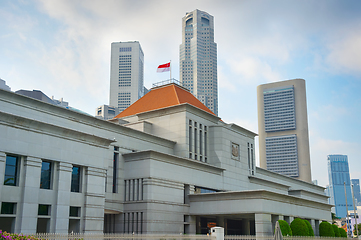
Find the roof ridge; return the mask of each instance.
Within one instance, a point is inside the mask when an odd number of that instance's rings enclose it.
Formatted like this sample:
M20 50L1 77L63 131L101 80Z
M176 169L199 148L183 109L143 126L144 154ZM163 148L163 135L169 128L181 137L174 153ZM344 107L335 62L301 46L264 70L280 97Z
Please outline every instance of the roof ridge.
M178 94L176 90L176 86L174 84L172 85L173 89L174 93L175 93L178 104L180 104L180 102Z

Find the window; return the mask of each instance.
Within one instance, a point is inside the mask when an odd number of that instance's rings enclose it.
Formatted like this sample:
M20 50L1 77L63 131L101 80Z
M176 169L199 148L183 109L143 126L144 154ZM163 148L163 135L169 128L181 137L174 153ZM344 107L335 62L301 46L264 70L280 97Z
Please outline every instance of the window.
M38 211L38 215L45 216L49 216L50 214L50 205L47 205L39 204Z
M19 160L19 158L20 157L7 155L6 157L5 176L4 181L4 185L17 186L18 182Z
M76 207L70 206L69 215L71 217L80 217L80 207Z
M15 214L16 212L16 203L4 202L2 202L1 207L1 214Z
M189 137L188 135L189 139L189 158L192 158L192 120L189 120Z
M119 154L118 150L119 152L119 147L114 147L113 165L113 182L112 191L113 193L117 193L117 176L118 164Z
M71 188L71 192L80 192L80 167L74 166L73 165L72 172Z
M40 188L43 189L50 189L51 187L51 174L52 166L51 162L43 161L42 164L41 171Z

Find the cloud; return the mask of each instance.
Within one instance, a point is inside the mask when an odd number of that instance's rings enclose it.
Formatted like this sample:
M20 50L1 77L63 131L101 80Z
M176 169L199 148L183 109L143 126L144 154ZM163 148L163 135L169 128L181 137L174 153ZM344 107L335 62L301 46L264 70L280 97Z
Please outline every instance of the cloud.
M349 32L345 33L340 33L342 37L338 40L329 43L328 46L329 53L326 58L326 62L328 63L330 68L332 72L335 72L343 74L352 74L359 75L361 72L361 27L361 22L358 27Z
M227 62L233 72L239 76L243 83L253 83L259 84L267 82L279 81L281 78L280 74L275 71L268 63L252 57L236 59L231 59Z
M351 114L347 108L347 107L342 106L338 106L331 104L327 104L329 105L320 105L318 106L316 111L312 111L309 115L316 120L323 123L328 122L334 122L339 121L340 117L344 117Z
M360 178L361 169L361 162L358 161L359 157L359 149L361 149L361 142L349 142L341 140L330 139L324 138L316 131L312 131L310 135L310 144L311 166L312 176L313 180L318 180L319 184L320 185L324 186L328 185L328 176L327 155L333 154L337 154L348 155L350 174L350 178Z

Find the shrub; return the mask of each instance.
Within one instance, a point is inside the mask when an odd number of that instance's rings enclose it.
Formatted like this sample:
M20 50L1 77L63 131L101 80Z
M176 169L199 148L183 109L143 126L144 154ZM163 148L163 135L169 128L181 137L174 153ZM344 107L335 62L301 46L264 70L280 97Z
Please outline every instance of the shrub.
M305 224L306 223L308 230L308 236L314 236L314 232L312 227L309 221L305 219L304 220Z
M335 237L335 235L332 225L328 222L324 222L326 221L322 222L321 222L319 226L319 234L320 236L331 237Z
M286 221L282 220L278 220L283 237L284 236L292 236L292 231L289 225Z
M332 224L333 229L335 234L335 237L340 237L340 233L339 229L337 225Z
M21 234L7 233L6 231L2 232L1 228L0 231L0 240L39 240L33 236L28 236Z
M339 230L340 236L341 237L347 238L347 234L345 230L342 228L337 229Z
M293 236L309 236L309 231L307 226L304 220L300 219L301 218L296 218L291 222L290 227L292 231Z

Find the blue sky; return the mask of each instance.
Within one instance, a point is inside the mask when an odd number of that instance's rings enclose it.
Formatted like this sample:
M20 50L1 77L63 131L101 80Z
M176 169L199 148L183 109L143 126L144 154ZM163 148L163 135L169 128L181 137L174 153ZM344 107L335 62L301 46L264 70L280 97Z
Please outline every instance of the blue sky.
M173 77L179 79L179 46L181 42L181 20L185 13L198 8L214 16L215 22L215 41L218 47L219 116L226 122L233 122L258 133L257 116L256 87L261 84L288 79L301 78L306 80L312 173L312 178L317 179L322 186L328 184L326 155L331 154L346 154L349 158L351 178L361 178L361 128L360 124L361 110L361 29L361 1L354 0L284 1L275 0L223 1L165 1L119 1L99 1L47 0L31 1L1 0L0 6L0 77L15 91L21 89L37 89L57 99L62 97L74 107L94 115L96 106L109 103L110 43L135 40L140 42L145 55L145 84L149 89L153 83L167 79L169 74L157 74L156 69L158 65L172 60Z

